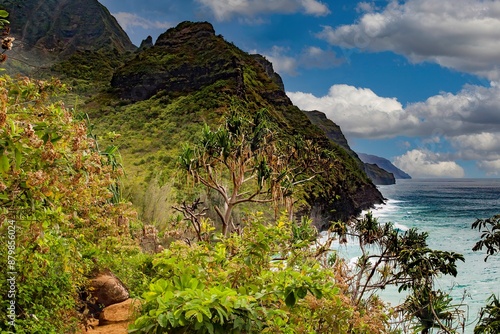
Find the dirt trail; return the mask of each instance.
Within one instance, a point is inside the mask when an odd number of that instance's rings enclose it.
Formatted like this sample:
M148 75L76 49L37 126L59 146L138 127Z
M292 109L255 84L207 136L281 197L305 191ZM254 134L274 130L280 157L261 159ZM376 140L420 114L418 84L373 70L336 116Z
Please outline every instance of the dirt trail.
M81 334L127 334L129 324L133 321L134 313L136 313L140 303L136 300L130 299L121 303L108 306L102 312L100 316L101 320L101 325L99 325L99 320L91 321L91 327L86 330L82 328Z
M93 328L89 328L86 332L84 329L81 333L82 334L127 334L128 332L128 328L129 322L124 322L114 323L102 326L98 326L98 322L96 319L96 321Z

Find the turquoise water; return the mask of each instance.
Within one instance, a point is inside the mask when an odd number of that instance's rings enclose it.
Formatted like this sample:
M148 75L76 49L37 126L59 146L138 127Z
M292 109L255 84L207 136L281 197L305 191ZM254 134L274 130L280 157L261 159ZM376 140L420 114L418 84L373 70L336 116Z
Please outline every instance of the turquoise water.
M387 200L387 204L379 206L372 211L374 215L381 222L392 222L410 228L414 227L429 233L428 243L430 248L461 253L465 258L465 263L459 262L457 278L445 277L440 279L438 287L446 291L450 291L456 301L460 302L464 296L465 310L468 315L467 327L465 333L472 333L474 323L481 307L491 293L500 294L500 255L491 257L484 263L485 252L473 252L472 248L479 239L480 233L476 230L471 230L471 224L478 218L487 218L500 213L500 179L418 179L414 180L398 180L396 185L378 187Z

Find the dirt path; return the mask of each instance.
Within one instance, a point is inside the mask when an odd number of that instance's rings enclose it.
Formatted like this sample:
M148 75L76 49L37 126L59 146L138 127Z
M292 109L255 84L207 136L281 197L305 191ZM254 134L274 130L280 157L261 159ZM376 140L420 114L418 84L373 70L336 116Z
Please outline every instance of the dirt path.
M101 319L101 325L99 325L98 319L91 323L92 326L86 332L84 328L80 334L128 334L128 327L132 320L134 315L134 310L136 310L138 306L138 301L130 299L121 303L108 306L103 311L100 317Z
M98 321L96 321L93 328L90 328L86 331L82 331L82 334L127 334L128 332L128 328L129 322L114 323L102 326L98 326Z

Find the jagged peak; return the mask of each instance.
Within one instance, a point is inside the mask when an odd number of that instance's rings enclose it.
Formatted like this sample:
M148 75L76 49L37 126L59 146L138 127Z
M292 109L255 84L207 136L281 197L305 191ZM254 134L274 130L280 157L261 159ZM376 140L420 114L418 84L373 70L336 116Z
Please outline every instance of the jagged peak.
M149 48L153 46L153 41L152 36L149 35L146 39L142 40L142 41L139 47L139 50L143 50Z
M215 36L215 30L213 26L208 22L198 22L184 21L175 27L169 29L164 33L159 36L156 41L155 46L171 46L183 43L187 40L193 38L198 38L206 36Z

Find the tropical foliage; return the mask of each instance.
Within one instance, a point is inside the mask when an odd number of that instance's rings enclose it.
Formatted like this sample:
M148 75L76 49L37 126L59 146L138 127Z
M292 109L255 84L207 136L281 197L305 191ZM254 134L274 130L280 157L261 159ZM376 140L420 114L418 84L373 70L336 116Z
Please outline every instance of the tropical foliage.
M429 249L427 243L428 233L411 229L404 232L397 229L390 223L380 224L368 213L363 217L354 221L350 224L339 222L332 226L331 231L338 236L341 242L351 241L359 245L361 253L352 272L345 275L346 284L349 286L351 298L355 304L361 304L375 293L391 285L399 286L399 292L407 291L408 295L404 303L396 308L403 318L403 327L411 327L415 330L427 334L433 327L446 331L452 331L460 326L463 321L463 314L458 305L453 305L451 297L447 294L439 290L434 290L435 280L442 275L457 276L457 261L464 261L464 257L460 254Z
M330 205L369 183L352 158L324 137L295 106L289 105L267 74L256 65L256 60L215 36L209 41L215 52L186 52L185 48L200 46L192 40L179 47L179 54L162 55L159 49L149 50L132 59L111 53L79 52L50 69L78 88L71 93L59 80L43 81L0 77L0 244L0 258L7 259L8 271L0 271L0 279L9 284L0 286L0 307L13 313L0 313L0 330L20 333L75 333L86 311L80 295L92 273L104 268L113 270L132 290L132 296L143 296L143 309L131 328L131 333L397 333L405 331L428 333L434 329L450 333L457 328L461 315L447 294L435 289L434 280L441 275L457 275L456 262L464 259L461 255L427 248L427 234L412 230L402 233L389 224L381 225L369 215L355 221L334 223L326 240L320 238L308 219L294 217L296 200L304 207L319 199ZM187 193L197 199L174 206L188 224L187 232L173 221L163 233L176 236L163 252L152 257L141 252L134 237L141 224L131 206L123 201L121 158L114 143L119 142L128 154L133 173L143 175L129 183L143 186L175 175L175 155L188 182L172 181L175 188L169 199L185 200ZM237 70L230 65L222 78L190 92L156 91L153 99L132 103L117 99L108 83L113 74L154 74L159 70L167 72L188 62L204 62L209 58L216 63L238 63ZM352 269L330 248L333 240L356 240L362 255ZM476 249L487 248L488 256L498 252L498 217L475 224L485 231ZM85 105L99 122L96 132L88 117L55 101L58 93L76 106L80 94L102 90ZM498 333L498 299L494 296L483 311L476 332ZM394 310L387 307L375 293L391 284L409 293L404 303ZM205 208L199 197L210 192L218 194L222 202L210 200ZM247 104L235 108L233 81L237 81L237 96ZM124 131L124 137L113 133L103 136L105 128ZM204 214L213 208L220 225ZM271 95L283 99L280 106L268 102ZM394 324L393 313L398 310L403 325ZM201 123L218 124L224 114L223 124L214 130ZM7 13L0 11L0 26L6 24ZM166 203L164 193L155 193L156 201ZM101 149L96 133L110 145ZM4 51L12 47L12 39L4 40ZM242 207L237 224L234 219L236 208ZM114 70L128 60L130 66Z
M480 239L473 248L473 251L479 251L484 249L485 247L487 255L484 260L486 262L490 256L499 254L500 248L500 215L496 215L486 219L478 219L472 224L472 228L478 230L481 234ZM487 334L491 334L500 332L500 303L498 297L493 294L488 298L486 306L481 309L479 316L479 320L474 330L475 334L485 333Z
M340 281L338 268L327 263L327 244L316 244L317 236L307 220L298 225L293 224L284 216L273 224L266 224L260 214L248 218L241 235L234 233L215 242L200 242L190 246L181 242L175 243L154 259L155 279L144 296L145 302L142 316L137 319L131 332L138 333L390 333L388 318L380 301L373 299L362 305L355 305L347 295L346 286L336 283Z
M101 151L91 135L85 121L74 112L67 110L63 104L50 101L56 94L66 89L59 81L44 82L23 78L15 80L5 76L0 78L0 236L2 245L13 245L9 248L1 247L0 258L12 260L9 271L1 270L0 280L14 279L15 298L9 298L6 284L0 286L0 305L4 311L10 303L15 302L16 333L62 333L74 328L78 322L77 311L79 290L85 287L88 276L93 270L108 267L118 270L124 257L140 253L132 240L130 226L134 224L134 213L129 204L121 202L119 190L119 180L123 172L116 160L116 151L112 148ZM5 313L0 312L0 328L9 330L10 326Z

